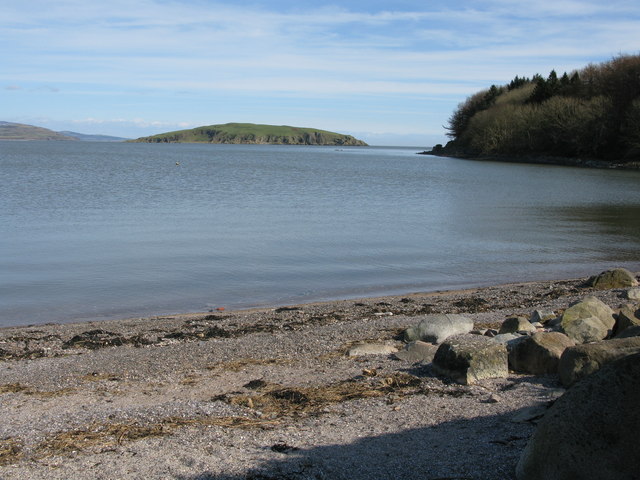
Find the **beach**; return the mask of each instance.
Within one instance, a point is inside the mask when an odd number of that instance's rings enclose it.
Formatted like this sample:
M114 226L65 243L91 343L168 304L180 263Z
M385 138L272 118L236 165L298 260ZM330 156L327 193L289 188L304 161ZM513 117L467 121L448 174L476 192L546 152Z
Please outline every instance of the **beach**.
M528 315L536 309L560 312L577 300L593 294L615 309L626 302L619 290L596 291L584 285L586 278L508 284L463 290L419 293L237 311L219 310L204 313L67 324L52 324L0 328L0 479L105 479L128 478L224 479L514 479L515 464L535 427L535 415L527 416L532 407L546 407L563 392L556 375L538 376L509 373L509 377L483 380L473 385L459 385L435 374L428 363L399 359L390 351L403 348L402 332L428 313L460 313L472 319L476 329L496 328L510 315ZM354 355L352 348L364 344L389 347L385 354Z

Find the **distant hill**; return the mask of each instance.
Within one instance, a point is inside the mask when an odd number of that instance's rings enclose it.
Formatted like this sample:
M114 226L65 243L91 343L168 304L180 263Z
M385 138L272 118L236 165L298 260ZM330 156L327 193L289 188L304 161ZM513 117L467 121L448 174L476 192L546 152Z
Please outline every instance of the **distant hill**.
M0 140L69 140L74 141L78 139L45 128L22 124L0 121Z
M76 139L82 141L112 142L122 142L128 140L127 138L104 135L94 134L84 134L76 132L68 131L61 131L57 133L59 133Z
M131 141L135 142L158 143L213 143L236 144L273 144L306 145L364 146L366 143L351 136L317 129L286 126L280 126L240 123L230 123L222 125L215 125L198 127L193 129L170 132L141 138Z

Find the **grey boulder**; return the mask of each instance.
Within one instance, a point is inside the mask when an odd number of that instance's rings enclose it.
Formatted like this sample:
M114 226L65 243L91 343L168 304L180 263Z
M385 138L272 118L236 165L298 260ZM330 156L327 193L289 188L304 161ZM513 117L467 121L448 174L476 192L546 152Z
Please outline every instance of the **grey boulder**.
M559 362L558 371L561 382L565 387L569 387L581 379L599 370L605 365L623 357L635 354L640 352L640 337L631 337L615 339L571 347L565 350Z
M526 337L515 345L509 352L509 363L514 371L521 373L528 373L536 375L552 374L557 373L560 359L565 349L575 345L575 342L565 335L558 332L540 332L530 336Z
M608 270L590 278L588 281L588 285L596 289L601 290L625 288L638 286L638 282L636 279L634 274L628 270L623 268L613 268L615 269Z
M580 301L573 304L562 314L560 321L560 329L577 343L583 343L601 340L605 338L611 334L615 325L614 313L612 309L595 297L589 296Z
M617 335L623 331L628 328L640 325L640 305L626 304L620 310L617 316L616 329Z
M607 365L596 373L582 380L560 397L538 423L536 430L522 454L516 468L517 480L573 480L577 479L626 480L638 479L640 470L640 449L638 442L640 424L640 354L625 357Z
M394 354L395 357L401 360L413 363L419 362L430 363L439 347L430 343L424 342L418 340L407 344L403 349Z
M487 337L469 334L450 337L440 345L433 359L432 366L437 373L444 375L461 384L473 384L485 378L504 378L508 376L508 355L506 346Z
M473 321L465 316L457 314L435 314L424 316L418 324L405 330L404 335L405 341L409 342L418 340L426 342L438 344L443 342L447 338L454 335L469 333L473 328Z

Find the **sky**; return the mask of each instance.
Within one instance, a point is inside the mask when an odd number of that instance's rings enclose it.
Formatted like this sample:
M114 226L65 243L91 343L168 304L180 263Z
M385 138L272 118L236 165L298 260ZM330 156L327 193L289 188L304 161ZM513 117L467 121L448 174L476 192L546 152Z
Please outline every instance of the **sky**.
M300 0L211 1L205 0L0 0L0 120L84 133L113 135L131 138L206 125L243 122L312 127L353 135L373 145L430 146L447 141L445 126L454 109L470 95L489 86L506 84L515 77L570 71L623 54L640 53L640 3L636 0L549 0L518 2L511 0L466 1L378 0L331 2Z

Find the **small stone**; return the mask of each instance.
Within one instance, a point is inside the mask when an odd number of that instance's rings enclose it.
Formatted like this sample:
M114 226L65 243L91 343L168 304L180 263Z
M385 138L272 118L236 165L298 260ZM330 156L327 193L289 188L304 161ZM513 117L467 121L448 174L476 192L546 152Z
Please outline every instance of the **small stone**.
M531 422L535 423L543 417L549 408L545 403L544 405L537 405L523 409L511 417L511 421L515 423L524 423Z
M482 401L482 403L490 403L488 404L498 403L502 400L501 397L496 394L491 394L489 397Z
M525 332L535 332L535 327L533 327L527 318L522 316L516 316L514 317L510 317L505 320L500 327L499 334L512 333L524 331Z
M492 338L498 335L498 331L494 329L487 329L483 336L486 336Z
M529 320L532 324L538 322L543 324L555 318L556 317L555 313L551 311L541 310L534 310L531 314Z
M629 300L640 301L640 288L632 288L634 289L630 289L626 292L626 296Z
M391 345L383 344L363 344L352 347L348 352L348 356L382 355L387 355L398 352L397 348Z

